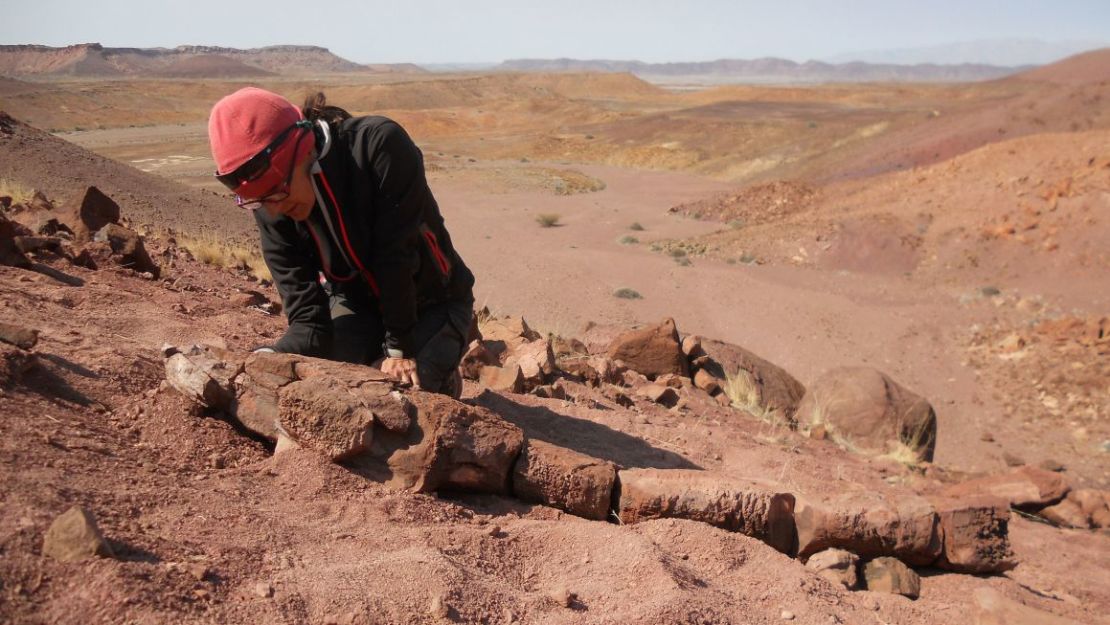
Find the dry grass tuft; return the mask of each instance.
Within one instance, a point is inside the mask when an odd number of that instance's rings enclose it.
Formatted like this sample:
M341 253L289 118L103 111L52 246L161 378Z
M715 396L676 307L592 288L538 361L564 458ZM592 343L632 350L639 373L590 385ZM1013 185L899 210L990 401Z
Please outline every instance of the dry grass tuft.
M206 234L198 237L183 235L176 236L179 246L189 251L200 262L217 267L232 268L246 268L258 279L273 280L259 250L250 249L221 240L210 234Z
M757 383L751 373L743 369L739 369L735 375L730 376L726 375L725 383L723 389L732 406L746 411L764 422L777 425L788 425L787 420L776 410L769 410L763 404L762 395Z
M30 202L33 197L34 193L33 189L22 184L17 181L5 178L0 178L0 196L4 196L11 197L14 204L20 204Z
M903 438L895 443L889 452L880 456L899 463L909 468L918 468L924 461L925 450L931 447L933 434L928 430L925 423L907 436L903 432Z
M559 221L561 217L559 214L549 213L540 213L535 218L537 222L541 227L548 228L554 227L560 225Z

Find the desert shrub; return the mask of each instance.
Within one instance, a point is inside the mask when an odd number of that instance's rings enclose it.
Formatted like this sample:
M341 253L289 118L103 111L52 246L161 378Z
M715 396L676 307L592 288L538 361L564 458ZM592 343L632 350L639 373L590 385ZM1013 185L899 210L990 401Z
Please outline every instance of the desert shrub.
M540 226L546 228L554 227L559 225L560 215L552 213L542 213L537 215L535 219Z
M684 256L680 257L676 257L675 260L676 264L684 267L691 266L692 262L689 257Z
M646 229L638 222L633 222L629 227L630 230L637 231L643 231Z
M630 245L639 243L639 239L633 236L629 235L624 235L617 241L623 245Z
M614 290L613 295L618 298L634 300L637 299L642 299L641 293L633 289L625 287Z
M686 250L682 248L673 248L667 252L671 257L676 258L681 258L686 256L687 254Z
M727 225L732 229L738 229L742 228L745 224L744 220L740 219L735 219L728 222Z

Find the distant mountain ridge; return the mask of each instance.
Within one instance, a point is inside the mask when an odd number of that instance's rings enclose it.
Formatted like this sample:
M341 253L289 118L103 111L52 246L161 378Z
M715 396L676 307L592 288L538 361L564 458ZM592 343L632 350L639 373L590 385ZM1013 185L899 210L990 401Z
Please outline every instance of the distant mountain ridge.
M883 64L898 64L902 65L922 63L951 64L972 63L1001 66L1046 65L1083 52L1106 47L1110 40L1050 41L1028 38L994 38L915 47L850 51L822 59L831 63L841 63L855 61Z
M506 61L496 67L497 70L562 72L577 71L628 72L650 81L657 82L685 78L699 78L714 82L788 83L902 81L911 82L957 82L996 79L1029 69L1029 66L1007 67L978 64L939 65L935 64L902 65L853 62L837 64L811 60L801 63L782 58L766 57L755 59L723 59L701 62L646 63L641 61L556 59L518 59Z
M424 72L421 68L410 64L366 66L349 61L332 53L326 48L315 46L281 45L250 49L242 49L214 46L184 45L173 48L145 48L105 47L98 43L85 43L62 47L54 47L38 45L0 45L0 75L19 78L36 77L253 77L272 75L306 75L361 72Z

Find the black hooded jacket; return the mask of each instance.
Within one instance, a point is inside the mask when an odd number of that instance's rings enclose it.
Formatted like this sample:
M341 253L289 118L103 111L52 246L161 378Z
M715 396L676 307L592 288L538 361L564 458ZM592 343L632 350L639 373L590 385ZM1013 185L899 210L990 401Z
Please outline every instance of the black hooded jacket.
M426 181L422 154L401 126L386 117L367 116L329 125L319 121L315 133L318 158L311 175L318 202L307 220L299 223L285 216L272 217L264 208L254 211L260 232L262 253L281 296L289 327L274 347L276 351L326 357L331 353L332 327L328 295L320 279L325 277L330 289L366 309L380 311L386 332L384 348L401 351L407 358L415 356L409 335L423 307L444 302L472 300L474 277L454 249L437 204Z

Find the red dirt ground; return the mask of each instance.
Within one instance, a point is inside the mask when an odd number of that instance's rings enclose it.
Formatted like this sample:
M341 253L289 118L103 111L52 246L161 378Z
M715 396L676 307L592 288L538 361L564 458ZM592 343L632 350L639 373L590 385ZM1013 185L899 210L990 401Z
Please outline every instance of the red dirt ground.
M491 497L438 497L390 491L305 452L276 455L217 415L201 412L164 386L158 346L206 341L244 351L281 333L284 320L229 302L239 289L269 290L239 274L203 265L152 240L154 260L166 264L164 280L149 280L117 268L88 271L54 258L41 261L84 282L74 287L42 273L0 266L0 320L39 329L38 368L0 395L0 464L6 468L0 511L0 617L11 622L130 622L511 623L780 623L786 610L797 623L981 623L974 591L991 588L1019 604L1080 622L1110 622L1110 538L1104 533L1060 529L1015 516L1009 526L1020 566L1004 575L981 577L927 571L918 601L878 593L842 591L756 540L688 521L656 521L625 527L577 519L552 509ZM585 388L574 402L490 393L468 383L465 398L494 410L532 435L630 466L697 466L732 476L773 480L800 494L855 489L923 493L975 471L998 472L1012 455L1032 464L1055 459L1075 486L1109 487L1106 343L1090 342L1087 329L1110 311L1107 250L1110 204L1105 130L1067 129L1077 107L1052 100L1060 133L1043 133L1029 120L1027 137L981 146L990 111L975 111L943 128L962 149L927 167L815 187L796 211L775 203L775 186L747 191L690 174L535 161L527 167L574 169L607 185L603 191L561 196L530 183L504 183L509 160L455 166L449 156L433 156L432 183L458 246L479 277L478 299L498 312L522 314L542 330L576 336L587 319L626 326L674 315L680 330L735 342L784 367L806 384L833 365L867 364L881 368L937 406L939 429L936 464L921 471L854 455L728 410L672 411L641 403L628 410ZM132 223L237 233L249 241L250 221L219 197L131 169L12 122L0 126L0 175L62 199L93 183L117 200ZM41 555L42 537L52 518L77 502L90 508L120 557L64 565ZM734 195L759 201L755 218L739 229L666 214L674 206ZM880 134L861 163L878 163L892 144ZM540 229L533 219L540 212L560 213L562 227ZM645 299L632 301L611 297L618 286L637 288ZM1098 97L1106 84L1085 82L1069 91ZM687 250L688 267L650 248ZM554 599L566 590L577 596L568 608ZM721 216L744 218L735 201ZM757 264L735 263L749 253ZM632 233L640 243L617 242Z

